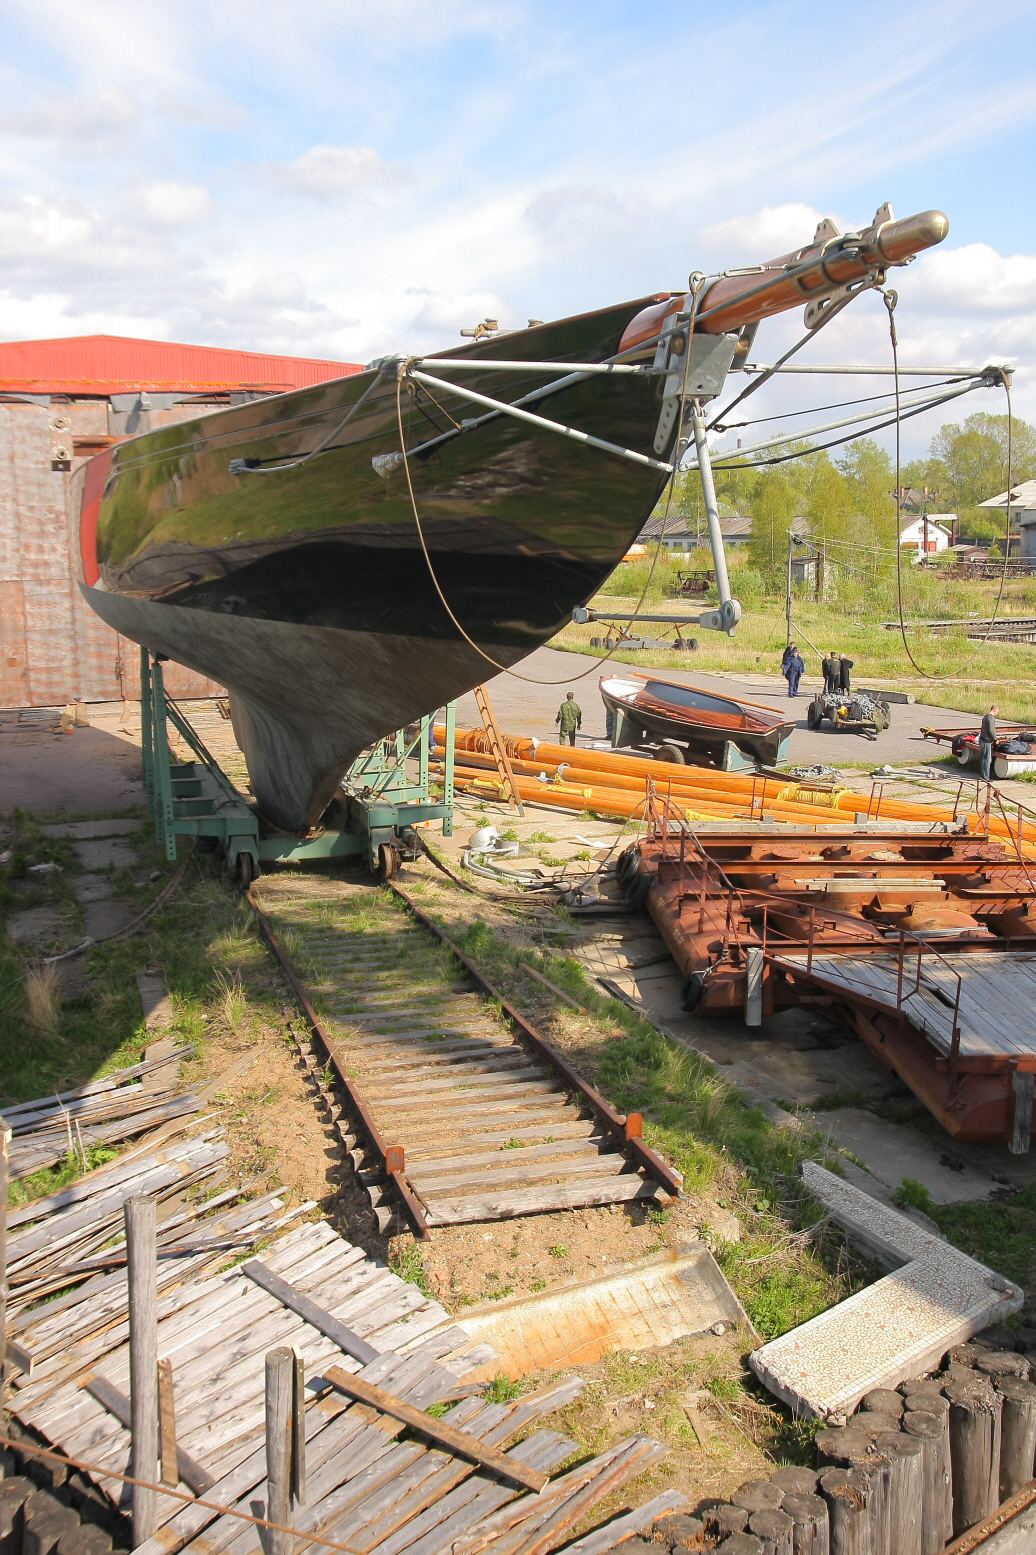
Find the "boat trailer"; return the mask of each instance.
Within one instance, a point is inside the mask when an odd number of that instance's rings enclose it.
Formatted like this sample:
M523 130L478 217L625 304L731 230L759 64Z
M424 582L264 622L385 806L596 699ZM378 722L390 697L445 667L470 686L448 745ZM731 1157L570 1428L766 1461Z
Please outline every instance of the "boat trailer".
M140 667L143 784L157 842L170 861L177 858L177 837L193 837L201 848L222 851L228 873L247 888L263 862L295 862L359 856L384 879L395 874L399 861L416 858L420 845L415 827L441 821L443 835L452 835L455 703L446 703L447 753L441 774L442 796L432 795L429 753L432 716L428 714L407 729L378 741L355 759L317 829L305 838L285 832L266 822L255 805L245 800L178 707L165 693L161 657L141 648ZM179 762L169 752L169 723L194 752L194 759ZM412 757L419 763L415 782L406 765Z

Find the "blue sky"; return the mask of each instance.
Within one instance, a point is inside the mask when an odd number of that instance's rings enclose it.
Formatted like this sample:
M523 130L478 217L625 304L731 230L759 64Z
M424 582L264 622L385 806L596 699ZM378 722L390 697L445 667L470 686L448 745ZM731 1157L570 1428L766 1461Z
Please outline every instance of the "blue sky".
M761 260L807 241L820 214L858 227L887 199L900 215L938 205L951 217L948 242L899 276L902 359L967 364L1010 359L1018 364L1016 410L1036 419L1036 203L1031 192L1036 110L1036 4L901 3L895 10L736 0L710 12L686 5L478 0L280 3L21 0L0 5L0 337L8 339L105 331L361 361L386 351L452 345L460 327L492 313L511 326L684 284L689 270ZM810 348L812 360L887 360L885 310L871 297L856 304ZM801 329L797 313L763 328L754 355L769 360ZM768 392L766 410L809 402L801 379ZM1003 408L1003 395L976 394L952 413ZM933 426L913 423L907 447L922 447Z

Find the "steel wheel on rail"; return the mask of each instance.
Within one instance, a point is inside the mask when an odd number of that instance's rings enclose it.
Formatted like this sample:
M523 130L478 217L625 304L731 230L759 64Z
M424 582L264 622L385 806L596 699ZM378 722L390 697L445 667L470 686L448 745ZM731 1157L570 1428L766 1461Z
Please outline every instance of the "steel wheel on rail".
M390 844L384 843L378 847L378 877L386 881L390 879L397 873L398 865L398 858L394 848Z
M252 854L246 850L239 852L237 859L236 872L238 882L242 891L247 892L255 878L255 866Z

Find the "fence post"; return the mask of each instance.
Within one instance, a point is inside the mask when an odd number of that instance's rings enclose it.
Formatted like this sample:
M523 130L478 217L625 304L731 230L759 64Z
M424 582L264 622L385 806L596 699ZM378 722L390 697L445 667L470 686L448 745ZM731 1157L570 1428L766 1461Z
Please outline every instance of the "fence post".
M291 1527L292 1507L292 1458L295 1379L295 1355L288 1347L279 1347L267 1353L265 1368L265 1404L267 1483L267 1518L283 1528ZM295 1538L289 1533L268 1529L269 1543L267 1555L291 1555Z
M132 1476L155 1485L158 1469L157 1299L156 1216L155 1199L147 1195L129 1198L124 1205L126 1238L130 1348L130 1377ZM157 1519L157 1492L135 1484L132 1488L133 1545L138 1546L154 1535Z

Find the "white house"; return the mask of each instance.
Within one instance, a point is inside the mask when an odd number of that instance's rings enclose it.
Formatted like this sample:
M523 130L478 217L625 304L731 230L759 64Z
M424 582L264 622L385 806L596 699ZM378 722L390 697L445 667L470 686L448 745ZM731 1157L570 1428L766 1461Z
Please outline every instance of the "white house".
M1017 483L1012 489L1011 502L1011 523L1017 523L1020 534L1020 556L1028 561L1030 571L1036 566L1036 479ZM983 508L1005 508L1007 504L1007 492L1005 491L979 504ZM1014 542L1012 533L1012 551Z
M920 556L937 554L947 549L951 543L953 531L952 526L956 514L927 514L911 518L900 526L900 546L916 549Z

